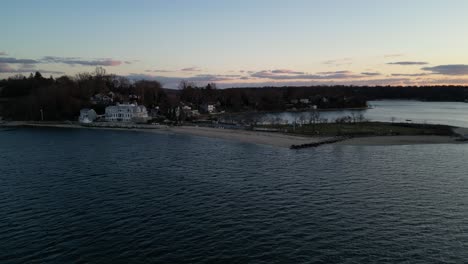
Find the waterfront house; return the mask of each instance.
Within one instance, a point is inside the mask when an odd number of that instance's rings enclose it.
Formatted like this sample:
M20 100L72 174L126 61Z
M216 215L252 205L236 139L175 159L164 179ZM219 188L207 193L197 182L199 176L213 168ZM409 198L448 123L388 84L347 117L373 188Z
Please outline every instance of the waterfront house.
M80 110L79 122L82 123L91 123L97 119L97 115L95 111L93 109L89 109L85 108Z
M105 120L109 122L145 122L149 120L148 112L145 106L136 104L137 103L131 104L119 104L112 106L106 107L105 112Z
M216 110L216 108L214 104L213 104L205 103L207 104L202 104L201 106L201 110L206 113L210 113L210 114L215 112Z

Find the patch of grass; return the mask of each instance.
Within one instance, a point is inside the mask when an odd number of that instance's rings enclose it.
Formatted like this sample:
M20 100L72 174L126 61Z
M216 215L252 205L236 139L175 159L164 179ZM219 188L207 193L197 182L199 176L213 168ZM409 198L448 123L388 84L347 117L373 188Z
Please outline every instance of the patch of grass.
M440 135L449 136L453 135L452 127L443 125L416 124L402 123L370 122L364 122L360 123L343 123L309 124L300 126L296 125L295 129L290 125L286 125L264 126L271 128L277 128L288 133L293 134L313 136L377 136L400 135Z

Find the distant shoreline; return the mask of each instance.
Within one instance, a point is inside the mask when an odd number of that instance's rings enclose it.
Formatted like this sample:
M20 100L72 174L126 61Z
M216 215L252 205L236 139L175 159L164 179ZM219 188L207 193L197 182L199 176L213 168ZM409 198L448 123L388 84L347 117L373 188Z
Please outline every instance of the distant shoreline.
M151 128L128 128L106 127L90 127L77 124L71 124L56 122L37 122L16 121L12 122L3 122L0 127L38 127L85 129L97 129L121 131L136 131L154 133L170 133L188 135L211 138L215 138L239 142L273 146L276 147L288 148L294 145L312 144L324 142L332 140L337 137L325 136L307 136L286 134L282 133L245 130L190 126L162 126ZM396 136L382 136L356 137L333 143L333 145L364 146L412 145L425 144L463 144L466 142L457 141L457 136L417 135L406 136L404 135L398 135ZM468 134L468 128L456 128L453 132L459 135L464 135Z

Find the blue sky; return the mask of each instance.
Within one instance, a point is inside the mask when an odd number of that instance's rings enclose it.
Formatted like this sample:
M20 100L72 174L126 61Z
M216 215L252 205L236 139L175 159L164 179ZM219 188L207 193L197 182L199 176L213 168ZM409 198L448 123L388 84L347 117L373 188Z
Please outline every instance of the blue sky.
M93 70L97 66L103 66L109 72L134 78L156 79L173 88L181 78L198 82L214 81L223 86L312 84L467 84L465 78L468 73L468 39L465 28L468 23L468 1L456 0L439 1L423 0L406 1L334 0L321 1L305 0L278 1L274 0L204 1L161 0L149 1L33 1L7 1L1 2L0 30L3 34L0 48L0 78L39 70L55 76Z

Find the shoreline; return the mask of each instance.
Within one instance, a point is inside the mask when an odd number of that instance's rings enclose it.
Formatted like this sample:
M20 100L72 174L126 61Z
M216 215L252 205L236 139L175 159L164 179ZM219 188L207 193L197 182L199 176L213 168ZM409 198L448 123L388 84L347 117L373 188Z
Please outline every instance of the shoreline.
M336 137L327 136L321 137L312 137L271 132L266 132L246 130L241 130L193 126L176 126L172 127L166 126L157 126L159 127L148 126L148 128L137 128L129 127L129 128L89 126L83 126L78 124L29 122L23 121L16 121L12 122L3 122L0 127L41 127L62 128L85 129L98 129L120 131L134 131L154 133L168 133L220 139L238 142L265 145L277 147L288 148L299 145L322 144L335 140ZM381 146L404 145L435 144L465 144L468 142L457 141L457 136L446 136L426 135L406 136L384 136L356 137L336 142L331 143L331 145L346 146ZM453 132L461 136L468 135L468 128L455 128Z

